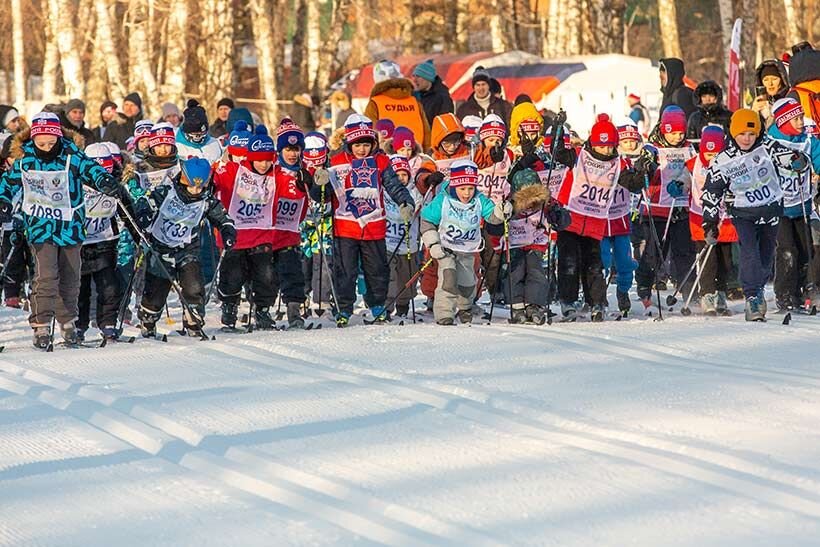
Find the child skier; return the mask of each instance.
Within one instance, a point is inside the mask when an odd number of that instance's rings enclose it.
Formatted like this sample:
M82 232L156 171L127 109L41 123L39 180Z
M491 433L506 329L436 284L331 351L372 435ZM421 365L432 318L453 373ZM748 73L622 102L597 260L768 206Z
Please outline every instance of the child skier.
M78 302L80 285L81 245L85 238L85 213L83 184L119 200L127 208L133 208L132 198L103 167L89 158L71 141L64 137L58 116L43 111L34 116L30 130L16 134L13 153L16 158L11 168L0 176L0 224L11 221L13 197L17 192L22 191L22 217L26 232L26 238L33 252L37 266L32 286L30 323L34 331L34 346L41 349L47 348L53 339L53 331L49 327L53 320L60 325L64 341L74 345L77 341L76 321L79 313Z
M179 158L184 160L193 157L202 157L212 164L219 160L223 152L219 140L208 134L209 124L205 109L194 99L189 99L186 108L183 113L183 121L176 133L176 139Z
M382 153L375 153L376 137L371 119L352 113L345 122L345 149L332 157L331 176L324 172L317 173L315 186L310 191L311 199L318 201L322 198L322 188L331 182L329 189L334 215L334 285L338 299L337 326L344 327L348 325L356 298L356 281L361 263L370 294L374 321L382 323L388 319L385 303L389 282L385 239L386 227L383 194L385 190L398 205L402 221L409 221L413 216L415 205L410 193L393 171L388 157Z
M310 278L312 301L318 304L320 316L326 310L331 309L332 287L332 216L330 208L330 196L325 193L324 200L310 200L308 212L302 225L302 251L307 262L306 278ZM305 136L305 148L302 158L304 166L312 177L318 169L326 169L329 165L329 147L327 139L323 133L311 132Z
M634 193L643 187L643 173L634 170L628 160L619 157L617 150L618 138L617 130L606 114L600 114L597 121L592 127L589 138L578 154L575 167L567 173L567 179L563 182L558 200L571 212L571 223L565 230L558 232L558 287L563 319L567 321L576 321L579 284L584 282L585 296L592 305L591 320L603 321L606 304L606 286L603 278L600 241L606 233L610 208L619 185Z
M703 193L707 170L711 162L725 147L725 134L721 128L716 126L708 126L702 131L698 154L687 162L687 167L692 174L692 184L690 198L690 229L698 254L709 244L713 247L700 265L699 291L701 308L705 315L729 315L727 296L727 284L732 268L732 244L737 241L737 233L730 219L726 217L725 210L721 212L721 220L716 241L712 236L707 240L703 228Z
M142 243L150 250L149 262L145 278L145 286L138 314L141 321L140 329L143 337L156 337L156 323L161 316L172 282L168 275L173 276L182 288L185 310L183 325L190 336L204 336L203 331L205 310L204 301L204 290L200 265L200 225L205 217L218 226L226 249L230 249L236 241L236 230L222 203L208 191L211 183L211 167L207 160L200 158L191 158L180 163L181 172L174 176L170 184L159 186L137 201L137 221L150 240Z
M782 199L787 182L786 171L804 172L809 169L809 159L804 153L795 151L762 134L762 125L759 115L750 109L740 109L732 115L730 126L730 140L727 147L713 159L707 172L703 196L703 227L706 238L717 239L721 214L721 204L725 203L727 212L731 217L738 234L740 245L740 276L746 298L745 317L747 321L764 321L767 308L763 290L771 271L779 220L783 210Z
M496 204L476 190L478 179L478 166L467 158L451 163L448 181L433 201L424 207L421 218L422 239L432 258L438 261L438 284L435 292L434 313L437 325L453 325L456 313L461 323L470 323L472 319L472 305L476 290L475 259L482 246L481 219L494 224L502 223L512 213L512 206L508 201Z

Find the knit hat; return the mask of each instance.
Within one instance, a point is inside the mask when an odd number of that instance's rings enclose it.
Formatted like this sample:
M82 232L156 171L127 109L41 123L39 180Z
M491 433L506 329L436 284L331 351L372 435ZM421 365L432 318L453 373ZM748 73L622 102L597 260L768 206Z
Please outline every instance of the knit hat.
M562 140L566 148L571 145L570 131L565 126L561 133ZM549 151L552 146L552 134L553 133L549 132L544 136L542 145L545 150Z
M733 139L743 132L752 131L756 136L760 135L762 127L759 114L750 109L743 108L734 112L731 118L730 125L730 134Z
M804 129L807 135L816 137L820 137L820 129L815 121L810 117L804 117Z
M180 181L185 185L189 187L194 187L201 188L207 186L210 180L211 174L211 165L206 159L198 157L192 157L188 159L180 161L181 173Z
M260 125L255 128L254 134L249 138L248 145L248 151L246 157L248 161L273 161L275 158L275 153L274 142L268 134L267 128L263 125Z
M373 122L368 118L362 115L354 113L349 116L345 122L344 129L344 139L347 144L352 144L359 141L366 140L376 141L376 135L373 126Z
M403 78L400 68L395 62L388 60L381 60L373 66L373 81L377 84L390 79Z
M131 102L137 106L142 111L142 101L140 95L136 92L132 92L125 96L123 102L127 101Z
M314 131L307 134L304 140L304 146L303 159L308 166L317 167L324 165L328 154L328 144L326 136L322 133Z
M185 111L183 112L184 118L181 128L183 133L202 133L207 132L209 125L207 115L204 108L194 99L189 99Z
M482 141L490 137L498 137L502 139L506 138L507 129L502 119L497 114L489 114L483 120L479 130L479 137Z
M170 102L167 102L162 105L162 119L170 115L176 115L182 118L182 114L179 109L175 104Z
M173 126L167 122L161 122L152 126L149 138L149 149L159 145L169 145L176 146L175 134Z
M59 118L56 114L48 112L40 112L33 117L31 124L30 136L33 138L38 135L54 135L59 137L63 137L63 134Z
M627 119L621 123L617 126L618 136L619 141L628 140L632 140L641 141L641 137L638 131L637 125L631 119Z
M684 132L685 134L687 121L685 112L679 107L674 105L670 105L665 108L662 114L660 124L660 130L662 134L666 134L676 132Z
M542 129L542 119L526 118L521 121L519 125L519 130L525 132L536 132L540 134Z
M108 148L108 150L112 157L116 166L121 167L123 163L123 159L121 150L119 146L115 143L106 141L101 143Z
M113 171L114 165L114 159L111 154L109 148L103 143L95 143L88 145L85 149L85 154L90 158L94 160L110 173Z
M472 161L468 159L458 159L453 162L450 167L449 184L452 188L465 185L477 186L479 176L477 165Z
M463 118L462 122L461 122L465 130L465 140L470 140L478 133L483 121L480 117L473 115L468 115Z
M219 100L217 104L217 108L224 106L226 106L230 108L230 109L234 109L235 105L233 100L229 98L226 97Z
M641 99L640 96L634 93L630 93L627 97L629 99L635 100L639 102L640 102Z
M803 118L805 114L800 102L790 97L786 97L778 100L772 105L772 111L777 127L782 130L794 118L799 117Z
M437 74L432 58L418 64L414 69L412 73L413 76L417 76L431 82L435 80Z
M760 80L767 76L774 76L782 80L782 76L777 66L775 61L769 61L763 65L760 74Z
M289 118L284 118L282 120L277 128L276 150L280 152L289 146L296 146L303 150L304 148L304 133L300 127Z
M86 111L86 105L80 98L74 98L69 100L66 104L64 111L67 113L75 109L80 109L84 114Z
M382 139L388 139L392 138L395 129L395 125L392 120L388 119L381 119L376 122L375 127L376 130L380 135Z
M608 146L617 147L618 141L618 131L607 114L603 113L597 116L597 121L593 126L590 132L589 140L590 146Z
M477 82L483 81L489 84L491 78L489 72L482 66L478 66L474 72L472 78L472 83L473 87Z
M0 105L0 132L2 132L8 123L15 119L19 117L19 113L17 109L10 105Z
M408 127L400 126L393 131L392 142L393 150L399 150L403 148L407 148L416 149L416 141L413 133Z
M702 132L699 147L700 154L707 153L720 153L725 147L725 134L722 128L718 126L705 126Z
M411 170L410 165L407 159L403 156L396 154L389 157L393 171L397 173L401 171L411 174Z
M511 188L512 194L528 186L541 186L542 183L538 174L533 169L527 168L517 170L511 181Z
M250 111L246 108L242 107L234 108L230 111L226 124L226 129L229 133L232 131L236 122L241 121L245 121L249 130L253 125L253 118Z
M144 119L136 122L133 134L135 146L141 139L150 137L151 132L153 124L150 120Z
M229 135L227 142L227 148L228 154L232 156L243 157L246 155L249 140L252 135L245 121L239 120L234 126L233 130Z

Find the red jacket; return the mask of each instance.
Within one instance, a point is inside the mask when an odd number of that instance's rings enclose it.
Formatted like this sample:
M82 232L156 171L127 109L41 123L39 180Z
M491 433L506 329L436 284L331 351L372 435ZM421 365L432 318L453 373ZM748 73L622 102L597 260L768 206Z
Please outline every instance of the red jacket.
M273 249L276 250L301 245L301 235L300 226L306 215L309 204L307 194L297 183L298 172L287 169L276 163L274 167L275 187L274 208L274 232Z
M344 211L340 209L340 203L338 197L329 184L328 187L334 213L334 236L361 240L380 240L386 237L386 219L384 213L384 206L382 177L385 171L390 165L389 157L382 153L377 153L369 157L375 160L378 171L378 185L379 196L377 205L382 211L381 217L368 221L362 226L357 220L353 220L346 216ZM342 151L331 158L331 167L350 165L355 158L348 151ZM348 173L342 182L344 188L351 188L350 174Z
M694 171L698 157L697 155L686 162L687 169L692 173L692 183L693 187L690 196L690 202L689 221L692 241L705 241L705 234L702 226L703 220L702 214L692 210L694 208L699 208L691 203L695 199L696 191L694 185L702 182L699 177ZM736 230L730 218L724 218L720 224L719 228L718 239L718 243L730 243L738 241L738 236Z
M236 177L241 166L252 171L250 163L246 160L240 164L230 161L217 166L213 180L216 194L230 214L230 206L233 196ZM274 245L275 229L240 229L237 225L237 241L233 248L237 250L248 249L263 245ZM218 247L223 248L221 237L217 237ZM274 183L271 171L268 175L272 187Z

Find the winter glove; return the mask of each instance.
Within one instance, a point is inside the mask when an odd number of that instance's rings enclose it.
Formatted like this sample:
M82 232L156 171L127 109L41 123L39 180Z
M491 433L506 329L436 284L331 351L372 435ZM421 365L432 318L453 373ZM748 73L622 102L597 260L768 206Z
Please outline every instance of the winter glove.
M518 161L518 165L523 169L532 168L535 163L539 160L538 156L535 152L531 152L523 155Z
M513 208L512 203L506 201L502 201L497 203L494 210L494 215L498 218L502 219L507 220L512 216Z
M405 223L409 223L413 219L415 211L414 206L407 203L403 203L403 204L399 206L399 212L401 220Z
M328 170L323 168L317 168L314 173L313 178L314 182L319 186L323 186L327 185L330 181L330 176Z
M443 173L437 171L427 176L426 182L431 188L437 186L443 181L445 177Z
M796 152L792 157L790 163L790 170L800 173L804 172L809 166L808 157L804 154Z
M505 156L505 149L500 144L497 146L491 147L489 152L490 156L494 163L499 163L503 161Z
M224 224L220 230L220 234L224 244L225 249L229 250L235 245L236 241L237 233L235 227L231 224Z
M149 208L145 207L138 212L135 216L135 220L139 228L144 229L148 229L151 225L153 221L154 215L153 211Z
M718 233L719 233L718 225L713 222L708 221L704 221L702 226L704 231L705 239L706 243L711 246L717 244Z
M562 207L560 203L553 199L548 207L547 220L553 230L559 231L565 229L571 222L571 216L568 210Z
M314 178L306 168L301 168L298 172L296 177L297 181L297 186L302 192L307 192L314 182Z
M6 223L12 221L12 204L9 202L1 199L0 204L0 223Z
M684 188L684 183L681 181L672 180L667 185L667 190L668 194L674 198L682 197Z
M554 154L555 161L570 168L575 166L577 155L574 149L565 147L562 141L556 146Z
M440 260L451 254L446 250L442 246L440 243L434 243L429 249L429 254L433 259Z
M521 141L521 150L523 155L535 154L536 142L531 140L525 136L522 136Z

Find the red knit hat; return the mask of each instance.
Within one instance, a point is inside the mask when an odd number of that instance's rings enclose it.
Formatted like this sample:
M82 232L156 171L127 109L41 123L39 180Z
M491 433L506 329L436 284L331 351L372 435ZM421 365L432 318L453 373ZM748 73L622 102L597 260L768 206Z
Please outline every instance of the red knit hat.
M63 135L59 118L57 115L50 112L40 112L33 117L31 125L30 135L32 138L38 135L53 135L61 138Z
M797 133L796 130L790 133L785 131L787 125L790 126L789 122L796 117L804 117L804 112L801 103L794 99L789 97L785 97L775 102L772 108L772 113L774 117L777 127L786 134Z
M489 114L483 120L479 130L479 137L482 141L490 137L498 137L502 139L506 138L507 129L502 119L497 114Z
M478 181L478 167L474 162L468 159L458 159L453 162L450 167L449 185L453 188L466 185L477 187Z
M680 108L670 104L663 112L660 123L660 130L662 134L666 134L676 132L684 132L685 134L687 121L685 112Z
M154 125L151 129L149 140L149 147L152 148L156 146L165 144L169 145L176 146L175 135L173 126L167 122L161 122Z
M708 126L703 129L699 146L699 150L701 154L706 153L720 153L725 147L725 140L726 136L722 128L717 126Z
M396 154L390 156L390 160L393 171L397 173L401 171L411 174L411 170L410 165L407 159L403 156Z
M416 143L415 136L409 128L403 126L399 126L394 130L392 138L392 145L394 150L399 150L403 148L407 148L416 149Z
M590 131L589 142L591 146L608 146L617 147L618 143L618 131L607 114L603 113L598 115L597 120Z

